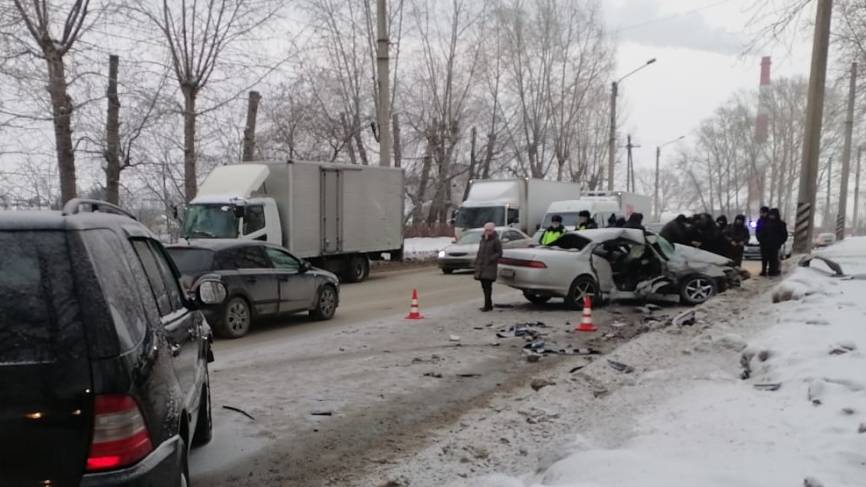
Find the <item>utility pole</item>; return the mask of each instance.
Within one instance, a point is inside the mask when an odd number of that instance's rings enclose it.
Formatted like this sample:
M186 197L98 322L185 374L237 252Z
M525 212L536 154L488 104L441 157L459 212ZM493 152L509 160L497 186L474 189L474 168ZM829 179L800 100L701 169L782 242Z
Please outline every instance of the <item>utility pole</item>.
M634 169L632 153L632 148L640 148L641 146L636 144L632 144L631 140L631 136L632 135L628 134L626 147L627 151L627 175L626 173L627 181L627 191L632 192L636 191L635 184Z
M845 135L843 153L843 158L842 175L836 226L836 232L837 240L843 240L845 237L848 188L849 178L851 150L855 99L857 62L853 62L851 67L847 116L845 124Z
M853 227L854 235L858 235L859 231L859 210L860 182L861 164L862 146L858 146L855 181L854 209L853 210Z
M831 212L832 172L833 156L831 155L828 161L827 182L827 193L826 197L825 210L824 221L822 222L822 226L825 230L829 230L831 228L832 210Z
M390 102L389 36L388 27L388 14L385 0L377 0L377 55L378 107L377 122L379 134L380 154L380 167L391 167L391 152L392 148Z
M614 191L614 172L616 149L616 104L618 88L618 82L613 80L611 89L610 112L610 128L608 154L609 158L608 165L607 187L608 191Z
M832 0L818 0L813 45L810 79L808 91L807 112L796 217L794 250L799 253L807 253L812 250L813 241L818 159L820 151L820 144L829 39L832 9Z

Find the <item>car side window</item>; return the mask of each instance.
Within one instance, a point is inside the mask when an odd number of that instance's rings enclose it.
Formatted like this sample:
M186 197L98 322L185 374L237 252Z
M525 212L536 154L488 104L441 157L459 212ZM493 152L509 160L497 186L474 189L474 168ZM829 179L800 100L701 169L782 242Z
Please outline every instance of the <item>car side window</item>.
M298 271L302 264L294 257L289 254L278 249L267 247L265 251L272 262L275 268L283 270Z
M251 269L272 268L271 262L261 247L251 245L236 248L228 249L221 252L218 257L218 261L221 268L226 269Z
M159 265L146 240L137 239L132 241L134 249L144 268L144 272L147 277L153 295L156 300L157 306L160 316L165 316L173 312L171 298L162 276Z
M153 241L148 241L148 244L153 254L166 289L172 311L176 311L182 309L184 305L178 280L169 263L167 255L159 244Z
M265 217L263 205L247 205L244 210L244 227L243 234L247 235L262 229L265 227Z
M523 238L520 233L519 233L515 231L509 231L508 233L507 231L508 241L515 241L520 240Z

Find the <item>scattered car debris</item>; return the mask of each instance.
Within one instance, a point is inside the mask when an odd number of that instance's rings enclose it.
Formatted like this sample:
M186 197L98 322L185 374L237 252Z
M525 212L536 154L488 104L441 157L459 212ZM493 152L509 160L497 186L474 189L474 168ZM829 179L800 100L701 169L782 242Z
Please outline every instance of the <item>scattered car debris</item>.
M539 339L526 344L523 348L527 350L538 351L545 351L545 344L544 340Z
M531 381L530 386L534 391L538 391L543 388L549 386L555 385L555 382L544 379L537 378Z
M251 420L256 421L254 417L245 411L239 408L227 405L225 405L221 406L225 409L237 412L245 416Z
M330 410L315 410L310 412L311 415L316 416L333 416L334 412Z
M804 479L804 487L824 487L824 484L818 480L813 477L808 477Z
M457 377L466 378L470 378L481 377L482 374L478 373L461 373L457 374Z
M441 373L437 372L427 372L422 375L426 377L438 378L442 378L443 376Z
M529 354L531 355L527 355L527 362L532 363L534 363L539 362L542 356L537 354Z
M695 310L689 310L675 316L672 321L672 324L679 327L684 326L692 326L696 324L696 314Z
M753 386L755 389L769 391L776 391L780 389L782 385L781 383L763 383L761 384L754 384Z
M799 263L799 267L810 267L812 261L816 259L823 262L835 273L835 277L844 277L845 275L840 265L834 261L825 257L817 255L811 254L803 257Z
M841 355L856 350L857 348L856 344L852 342L842 342L844 343L839 343L833 346L829 353L831 355Z
M607 361L610 367L620 372L627 374L633 373L635 369L633 367L623 363L609 359Z
M456 335L450 335L449 340L453 342L458 342L460 341L460 337Z

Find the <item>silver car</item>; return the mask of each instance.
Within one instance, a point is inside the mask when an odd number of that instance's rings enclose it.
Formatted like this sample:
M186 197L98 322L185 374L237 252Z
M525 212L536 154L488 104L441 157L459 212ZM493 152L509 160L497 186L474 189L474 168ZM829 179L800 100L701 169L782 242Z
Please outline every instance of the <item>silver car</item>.
M564 299L567 305L577 308L581 308L584 296L592 296L600 304L606 301L620 299L663 299L676 296L684 303L694 305L703 303L719 292L740 284L740 277L731 260L693 247L672 244L658 235L640 230L620 228L610 228L567 233L555 242L555 246L541 246L505 251L499 267L500 282L522 291L531 303L542 304L555 297Z
M460 238L438 253L438 264L443 273L450 274L459 269L473 269L483 231L479 228L463 232ZM502 243L503 249L526 247L532 243L530 237L521 231L510 227L497 227L496 230Z

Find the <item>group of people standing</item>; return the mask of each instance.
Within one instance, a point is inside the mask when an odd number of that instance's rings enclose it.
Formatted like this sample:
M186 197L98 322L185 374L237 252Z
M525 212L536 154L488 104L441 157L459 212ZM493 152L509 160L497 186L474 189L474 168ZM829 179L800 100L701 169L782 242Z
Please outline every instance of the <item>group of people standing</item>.
M737 266L741 266L745 247L749 242L750 234L745 215L737 215L730 225L726 216L722 215L715 219L710 214L702 213L687 217L681 214L661 228L660 235L672 243L688 245L732 259ZM775 208L762 207L755 229L755 233L760 246L762 259L762 276L776 276L780 274L780 249L788 238L787 225L781 218L779 210Z

